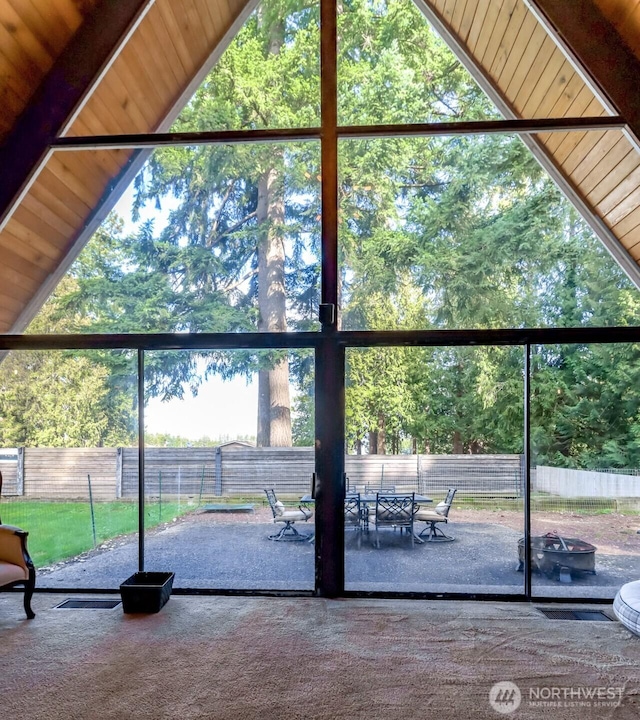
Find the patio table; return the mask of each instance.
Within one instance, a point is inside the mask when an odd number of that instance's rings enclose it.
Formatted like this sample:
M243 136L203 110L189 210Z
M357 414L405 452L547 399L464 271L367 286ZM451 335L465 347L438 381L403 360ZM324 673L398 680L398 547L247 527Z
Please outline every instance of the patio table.
M362 503L375 503L377 499L377 493L360 493L360 499ZM427 496L415 493L414 494L414 501L419 504L422 503L432 503L433 499ZM300 498L300 502L307 503L314 503L315 499L310 494L306 494ZM404 496L411 493L402 493L397 492L393 493L380 493L388 497L399 496Z
M366 508L371 504L375 505L378 493L366 492L368 493L359 493L361 502ZM427 496L415 493L414 494L414 502L418 504L424 503L422 504L432 503L433 499ZM306 494L300 498L300 502L305 503L315 503L315 499L310 494ZM389 493L386 492L380 493L386 497L403 497L411 493L403 493L399 492ZM425 543L414 531L414 540L421 544ZM358 493L352 493L355 495Z

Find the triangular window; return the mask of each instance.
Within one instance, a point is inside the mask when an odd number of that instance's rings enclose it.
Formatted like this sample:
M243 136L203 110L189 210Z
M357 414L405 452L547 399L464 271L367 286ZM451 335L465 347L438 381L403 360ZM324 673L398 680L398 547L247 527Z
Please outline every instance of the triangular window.
M314 127L320 126L320 76L319 3L296 0L291 3L284 3L279 0L270 0L259 4L200 85L171 127L173 132L217 130L238 130Z
M350 0L342 5L338 18L338 124L343 125L363 125L450 122L486 119L502 119L501 115L412 0Z
M345 140L340 141L341 197L340 249L341 253L341 303L344 329L366 330L602 326L628 325L640 323L640 300L636 289L519 137L500 134ZM588 181L593 198L605 191L595 168Z

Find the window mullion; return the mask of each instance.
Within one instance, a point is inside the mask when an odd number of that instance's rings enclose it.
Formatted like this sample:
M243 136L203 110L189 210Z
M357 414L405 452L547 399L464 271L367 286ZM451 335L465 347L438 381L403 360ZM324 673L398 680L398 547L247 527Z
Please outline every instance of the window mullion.
M321 345L316 348L316 536L316 593L326 598L344 595L344 526L343 509L344 487L344 349L339 346L336 332L338 325L338 223L337 82L337 21L335 0L320 0L321 24L321 200L322 227L321 248L321 311L322 333Z

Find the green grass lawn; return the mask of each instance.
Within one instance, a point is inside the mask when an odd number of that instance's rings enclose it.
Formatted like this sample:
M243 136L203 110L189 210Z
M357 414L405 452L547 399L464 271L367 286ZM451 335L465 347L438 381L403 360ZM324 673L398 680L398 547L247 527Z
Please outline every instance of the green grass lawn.
M93 531L90 504L86 502L17 501L5 503L0 507L1 517L4 524L15 525L29 532L28 549L36 567L42 567L77 555L94 547ZM136 533L138 528L138 504L124 501L116 502L94 502L96 544L118 536ZM163 501L161 506L156 502L145 503L145 527L150 528L196 509L194 505Z

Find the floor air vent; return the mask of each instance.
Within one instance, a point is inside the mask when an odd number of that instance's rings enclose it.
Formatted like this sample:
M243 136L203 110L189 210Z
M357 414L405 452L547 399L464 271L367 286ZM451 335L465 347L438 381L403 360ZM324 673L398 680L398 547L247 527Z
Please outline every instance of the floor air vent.
M102 600L80 599L69 599L56 606L57 609L112 609L120 605L121 600Z
M611 621L612 619L602 611L590 611L566 609L559 610L554 609L536 608L549 619L564 620L606 621Z

